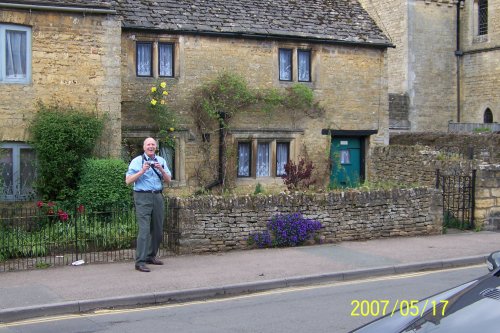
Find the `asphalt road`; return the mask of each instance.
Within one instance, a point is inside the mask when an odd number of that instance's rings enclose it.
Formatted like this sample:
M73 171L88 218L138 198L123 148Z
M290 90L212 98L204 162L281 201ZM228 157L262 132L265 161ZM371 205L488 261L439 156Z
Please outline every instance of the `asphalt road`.
M443 290L471 280L488 272L483 265L455 269L379 277L368 279L292 288L281 289L232 297L141 308L99 311L85 314L38 318L26 321L0 325L0 333L44 333L63 332L67 333L92 332L122 333L171 332L189 333L206 332L271 332L275 333L294 332L346 332L374 319L377 311L381 314L382 309L369 311L358 306L363 302L382 306L382 300L390 305L397 301L408 301L421 299Z

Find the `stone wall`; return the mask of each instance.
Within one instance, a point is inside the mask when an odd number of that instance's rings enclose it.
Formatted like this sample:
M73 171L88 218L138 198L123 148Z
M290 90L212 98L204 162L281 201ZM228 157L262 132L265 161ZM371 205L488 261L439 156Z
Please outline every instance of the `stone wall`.
M475 198L475 212L474 212L476 221L482 222L484 230L500 231L500 164L492 165L485 164L479 166L479 170L477 172Z
M107 126L102 145L104 155L119 156L121 137L121 108L120 43L121 27L120 22L113 15L96 15L79 13L18 10L3 8L0 12L0 22L6 24L16 24L31 27L31 41L32 75L31 82L27 84L0 84L0 141L27 141L29 137L27 129L30 120L36 111L36 102L41 101L47 104L56 103L107 116Z
M252 233L266 230L266 224L272 216L277 214L301 212L306 218L315 219L321 222L323 226L319 233L322 242L335 242L351 240L364 240L395 236L412 236L434 234L441 232L442 220L442 208L438 204L442 201L437 199L438 192L429 188L415 188L417 189L367 192L354 191L311 194L298 193L269 196L214 197L169 198L171 218L175 218L180 232L179 247L180 253L194 253L224 251L248 248L247 239Z

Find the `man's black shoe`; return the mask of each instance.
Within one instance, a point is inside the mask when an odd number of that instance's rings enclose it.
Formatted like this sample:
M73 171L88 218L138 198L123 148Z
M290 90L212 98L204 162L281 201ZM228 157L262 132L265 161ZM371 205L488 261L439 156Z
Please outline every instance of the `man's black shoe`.
M150 272L150 269L148 268L144 265L137 265L136 264L135 269L141 272Z
M156 265L163 265L164 263L160 260L156 258L151 258L153 259L148 259L146 262L146 263Z

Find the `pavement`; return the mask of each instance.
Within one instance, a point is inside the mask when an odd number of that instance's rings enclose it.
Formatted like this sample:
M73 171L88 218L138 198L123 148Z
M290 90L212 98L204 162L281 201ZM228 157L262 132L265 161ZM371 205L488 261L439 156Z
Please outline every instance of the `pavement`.
M135 271L133 261L102 264L86 264L79 266L67 266L25 271L0 272L0 322L10 322L45 316L83 313L100 309L130 307L196 300L296 286L366 278L377 276L482 264L490 253L500 249L500 233L488 231L475 232L467 231L420 237L401 237L287 248L259 249L200 255L180 255L161 258L166 265L160 266L148 265L152 272L146 273Z

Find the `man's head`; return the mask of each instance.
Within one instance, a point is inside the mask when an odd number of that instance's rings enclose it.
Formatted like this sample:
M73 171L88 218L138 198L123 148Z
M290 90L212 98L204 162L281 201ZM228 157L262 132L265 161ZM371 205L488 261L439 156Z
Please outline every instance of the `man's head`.
M152 158L154 157L157 147L156 139L149 137L144 140L143 148L146 155Z

